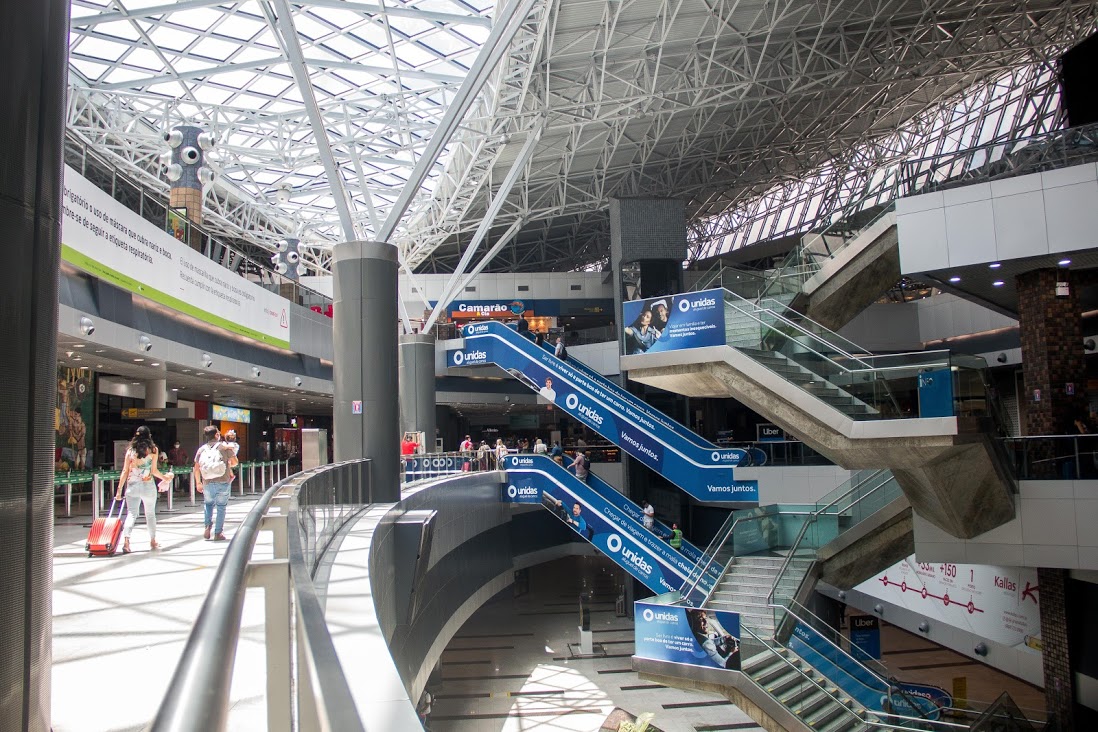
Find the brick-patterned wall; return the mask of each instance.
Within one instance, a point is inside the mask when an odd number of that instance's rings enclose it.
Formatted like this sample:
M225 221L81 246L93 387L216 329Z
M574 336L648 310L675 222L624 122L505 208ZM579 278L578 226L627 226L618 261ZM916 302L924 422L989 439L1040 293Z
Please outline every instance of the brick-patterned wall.
M1087 414L1086 373L1077 287L1070 271L1061 269L1040 269L1019 275L1016 280L1025 390L1021 401L1025 411L1023 423L1026 435L1074 434L1073 419ZM1056 297L1056 281L1068 281L1071 294L1067 297ZM1036 389L1041 391L1041 401L1034 401L1033 396ZM1068 384L1074 385L1074 395L1068 395Z
M1041 632L1046 709L1049 715L1055 715L1063 732L1071 732L1074 728L1074 705L1073 678L1069 650L1065 592L1068 579L1068 569L1039 568L1038 574Z

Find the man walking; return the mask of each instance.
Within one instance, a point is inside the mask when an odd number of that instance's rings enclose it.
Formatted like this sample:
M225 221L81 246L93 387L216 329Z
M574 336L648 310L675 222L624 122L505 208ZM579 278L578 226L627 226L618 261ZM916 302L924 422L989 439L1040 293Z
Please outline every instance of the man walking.
M643 527L651 532L654 528L654 507L651 506L647 500L642 500L643 522Z
M214 541L226 541L223 531L226 509L233 477L229 464L235 455L232 447L222 441L217 426L206 426L203 433L205 442L196 453L192 474L197 490L204 495L204 538L210 540L212 531ZM216 523L214 518L216 512Z

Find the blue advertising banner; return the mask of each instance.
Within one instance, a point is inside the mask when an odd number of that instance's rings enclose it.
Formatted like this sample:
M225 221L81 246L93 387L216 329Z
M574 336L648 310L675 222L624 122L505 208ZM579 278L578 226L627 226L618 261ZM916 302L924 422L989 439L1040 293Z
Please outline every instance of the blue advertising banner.
M722 448L707 442L603 377L554 357L552 351L541 348L500 322L478 322L464 326L464 348L448 351L447 362L451 367L493 363L578 421L615 444L701 501L758 503L757 481L734 481L732 468L748 454L742 449Z
M724 296L721 288L697 292L657 297L623 303L623 353L634 355L725 344L724 311Z
M850 616L850 642L870 658L881 659L881 638L879 620L876 616Z
M504 467L507 472L507 501L528 503L534 491L544 507L650 589L659 594L679 590L686 584L695 565L690 559L672 548L658 536L624 513L548 457L529 455L511 455L504 459ZM708 574L697 583L694 601L702 601L712 588L715 577Z
M741 661L739 652L740 620L738 613L700 609L639 601L634 603L635 615L635 655L642 658L712 668L739 670Z
M463 463L468 461L468 458L449 456L445 457L425 455L418 457L402 457L406 481L438 477L442 475L458 473L462 472Z

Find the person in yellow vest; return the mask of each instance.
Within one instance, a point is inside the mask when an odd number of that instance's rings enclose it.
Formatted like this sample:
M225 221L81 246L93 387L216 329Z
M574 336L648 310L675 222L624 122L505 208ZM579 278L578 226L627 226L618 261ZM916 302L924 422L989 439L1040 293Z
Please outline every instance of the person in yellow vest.
M670 546L677 551L681 551L681 549L683 538L683 532L678 528L677 524L672 524L671 536L669 542Z

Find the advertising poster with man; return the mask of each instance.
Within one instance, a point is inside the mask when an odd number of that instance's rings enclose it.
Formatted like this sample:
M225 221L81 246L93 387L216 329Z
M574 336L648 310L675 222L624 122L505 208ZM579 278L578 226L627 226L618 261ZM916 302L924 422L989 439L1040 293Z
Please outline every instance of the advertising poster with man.
M93 446L91 428L94 424L95 403L92 372L86 368L76 368L60 366L57 370L57 406L55 412L55 425L56 445L55 468L57 472L83 471L93 467Z
M740 621L737 613L644 602L635 602L635 655L642 658L705 667L739 671L741 662L740 651Z
M715 289L691 293L662 296L623 303L623 350L626 355L636 355L725 344L723 290Z

